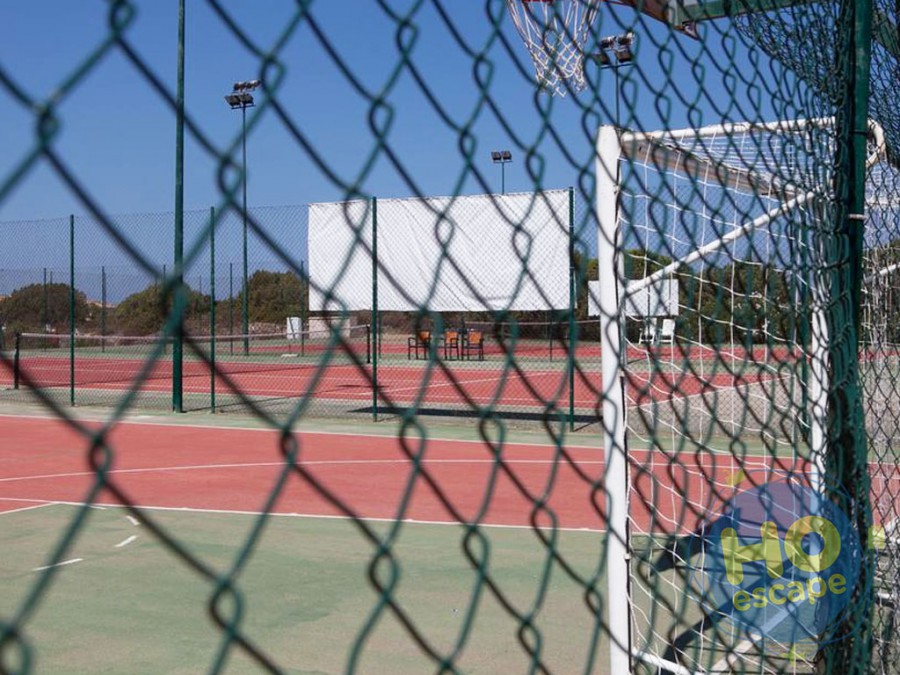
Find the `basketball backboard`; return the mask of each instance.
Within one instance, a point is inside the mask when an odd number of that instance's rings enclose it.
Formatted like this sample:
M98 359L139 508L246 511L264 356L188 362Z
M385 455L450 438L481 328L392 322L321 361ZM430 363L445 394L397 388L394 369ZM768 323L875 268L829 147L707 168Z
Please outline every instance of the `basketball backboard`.
M636 7L644 14L668 24L692 36L696 36L696 23L700 21L711 20L743 13L769 11L800 4L807 0L747 0L738 3L731 0L616 0L615 4Z

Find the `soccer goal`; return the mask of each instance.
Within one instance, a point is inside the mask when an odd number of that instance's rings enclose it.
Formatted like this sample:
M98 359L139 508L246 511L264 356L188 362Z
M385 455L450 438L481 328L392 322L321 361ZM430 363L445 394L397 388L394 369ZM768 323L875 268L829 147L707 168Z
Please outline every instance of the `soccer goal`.
M630 608L630 624L610 622L615 644L629 646L628 657L668 672L728 672L736 655L766 672L779 669L778 659L812 659L789 645L764 645L723 627L724 622L698 607L678 606L703 592L689 572L692 537L749 473L781 471L801 473L815 486L823 475L829 389L829 343L834 304L832 260L840 243L835 238L833 180L836 135L832 119L757 122L653 132L629 132L603 127L597 138L598 301L602 343L603 419L611 532L610 601ZM872 361L862 368L864 386L876 391L879 379L893 377L891 340L899 340L896 308L900 261L895 249L872 238L867 253L866 321ZM869 199L866 227L884 233L889 208L879 209L879 186L898 177L887 158L881 128L871 124L868 155ZM657 320L667 326L667 340L658 339ZM869 437L879 430L867 414Z

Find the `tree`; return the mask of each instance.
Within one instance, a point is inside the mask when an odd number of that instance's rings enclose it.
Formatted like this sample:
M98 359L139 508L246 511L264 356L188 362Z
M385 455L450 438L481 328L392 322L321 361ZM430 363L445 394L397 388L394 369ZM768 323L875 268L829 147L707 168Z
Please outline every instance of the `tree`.
M68 332L70 316L70 286L60 283L46 284L37 283L17 289L7 298L0 302L0 321L6 333L25 332ZM75 325L80 331L93 321L92 310L84 293L76 289L75 296Z
M301 307L306 303L306 285L294 272L276 272L264 270L258 270L251 275L248 284L249 293L248 314L250 323L267 323L283 325L287 317L301 315ZM244 300L241 292L234 299L236 314L240 312Z
M171 305L171 299L162 297L159 285L153 284L145 289L128 297L114 308L111 318L112 332L122 335L132 335L136 336L157 334L163 330ZM188 298L184 316L186 330L191 331L195 322L199 333L207 329L200 320L209 309L210 297L188 289Z

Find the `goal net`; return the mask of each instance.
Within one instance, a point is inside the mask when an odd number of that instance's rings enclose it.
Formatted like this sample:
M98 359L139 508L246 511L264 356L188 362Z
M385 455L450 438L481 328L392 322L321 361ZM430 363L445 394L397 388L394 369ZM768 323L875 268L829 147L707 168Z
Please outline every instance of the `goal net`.
M787 667L811 668L817 648L746 633L697 600L706 592L695 570L703 567L694 544L708 521L737 490L776 474L799 475L815 487L823 474L829 392L840 385L829 380L830 313L835 302L832 261L841 243L835 238L833 185L835 130L831 119L736 124L642 133L603 128L598 139L597 208L604 402L611 526L627 551L627 583L616 581L615 560L611 560L611 593L628 593L631 633L620 627L622 640L630 640L632 657L653 672L731 672L736 657L753 672L780 672ZM868 437L883 446L897 435L898 402L888 400L896 382L900 335L900 241L883 194L896 194L898 174L888 161L879 127L871 125L868 154L867 239L861 371L866 396ZM897 484L893 464L879 466L881 481ZM626 494L627 513L616 512L617 481ZM891 504L874 521L889 523Z

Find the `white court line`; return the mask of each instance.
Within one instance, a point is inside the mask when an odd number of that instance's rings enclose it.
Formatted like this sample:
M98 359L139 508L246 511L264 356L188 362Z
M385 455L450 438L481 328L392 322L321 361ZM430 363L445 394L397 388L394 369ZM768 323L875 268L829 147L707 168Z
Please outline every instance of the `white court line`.
M106 504L110 508L136 508L141 510L186 513L236 515L253 516L257 517L264 514L259 511L205 508L191 507L181 507L146 505L135 505L129 506L118 504ZM398 520L393 518L371 517L363 517L358 519L365 522L390 523L401 522L407 524L451 526L460 526L465 527L469 524L456 521L440 521L413 519L409 518ZM334 520L353 520L350 516L341 515L296 513L268 512L267 517ZM535 530L534 526L508 524L480 523L480 528ZM605 533L604 529L595 528L557 527L555 531L570 532ZM56 500L50 504L77 507L84 507L82 502ZM26 502L47 501L25 498L0 498L0 500ZM550 531L549 527L537 527L543 531Z
M31 569L34 572L43 571L51 568L64 566L74 564L84 560L81 558L75 558L69 560L63 561L56 564L52 565L43 566Z
M242 463L151 467L128 469L116 469L107 471L105 475L209 470L270 467L275 466L282 467L288 464L284 461L274 462ZM566 463L561 460L503 460L499 462L494 459L440 459L430 460L426 458L422 461L425 465L444 464L489 464L502 463L507 465L518 464L542 464ZM343 460L315 460L298 462L296 466L341 465L360 465L391 464L412 465L411 459L399 459ZM59 478L66 478L98 475L92 471L71 472L0 478L0 483ZM586 460L577 462L578 465L601 465L603 460Z
M121 548L131 543L137 539L139 535L132 535L115 545L115 548Z
M204 429L243 432L263 432L271 434L278 434L279 430L269 428L195 424L182 424L163 421L140 421L125 419L116 422L115 426L144 426L189 429ZM314 430L296 430L291 433L301 438L316 436L334 436L346 438L372 438L397 440L396 431L393 427L391 431L383 434L340 431ZM505 448L535 447L556 448L556 444L546 441L536 440L534 441L507 441L503 444ZM444 436L428 435L426 441L445 441L455 443L484 445L484 439L458 439ZM49 415L0 413L0 418L37 419L60 421L59 417ZM602 450L597 435L598 445L565 444L566 449ZM81 423L87 422L105 425L105 420L86 418L76 418ZM418 435L409 437L418 440Z
M382 384L381 378L379 381L379 388L384 387L389 396L399 393L409 391L422 391L422 385L426 386L428 391L442 387L475 384L479 384L487 382L502 382L504 388L510 385L512 380L508 377L503 380L498 372L498 376L493 377L466 380L458 379L454 382L453 381L441 382L433 382L433 378L427 378L428 381L423 380L419 386L391 387L389 382ZM521 399L510 399L514 401L538 401L532 397ZM501 403L505 403L507 399L501 396ZM451 400L459 400L457 397ZM566 376L563 371L562 376Z
M138 526L140 525L140 521L136 518L135 517L130 515L126 515L126 519L130 522L130 524L134 526Z
M269 428L195 424L183 424L164 421L138 421L130 419L124 419L116 422L116 426L144 426L180 429L203 429L244 432L262 432L277 435L278 431ZM318 430L296 430L291 433L301 438L319 436L353 439L363 438L399 440L395 434L395 430L384 434ZM699 457L708 460L712 463L694 461L693 467L711 468L727 458L736 459L726 450L707 449L707 453ZM502 444L505 451L526 448L558 448L557 444L549 442L529 441L507 441ZM459 439L443 436L428 436L423 440L460 444L485 446L485 439ZM58 417L52 415L0 413L0 418L33 419L59 421ZM628 450L628 455L635 460L641 455L646 455L652 463L660 451L652 448L636 448ZM598 437L598 445L585 445L565 443L563 447L568 450L602 450ZM741 460L745 465L772 458L769 454L749 454ZM86 418L75 418L82 423L105 424L105 420ZM869 466L898 468L897 463L886 463L870 462ZM664 453L667 464L678 463L670 453ZM419 436L410 436L410 440L419 441ZM782 457L785 461L796 459L791 457Z
M711 468L726 470L742 469L752 471L767 469L769 465L765 463L766 457L751 456L739 463L724 464L725 455L702 455L699 459L695 457L691 458L694 463L689 466L682 466L680 460L676 459L661 460L657 461L653 458L649 459L651 466L678 466L686 470L700 470ZM115 469L107 471L107 475L154 473L274 467L285 467L286 461L268 462L186 465L161 466L126 469ZM504 459L498 460L490 458L426 459L422 462L427 466L446 464L494 464L501 463L505 465L567 465L570 463L562 458L546 459ZM412 465L408 458L397 459L355 459L333 460L313 460L297 462L297 466L310 467L336 465ZM0 483L9 483L35 480L97 476L95 471L81 471L0 478ZM603 465L604 460L578 460L574 463L579 466ZM93 504L89 508L104 509L105 505Z
M16 513L32 510L38 509L53 505L53 502L46 502L41 504L37 504L30 506L23 507L5 511L0 511L0 516Z

